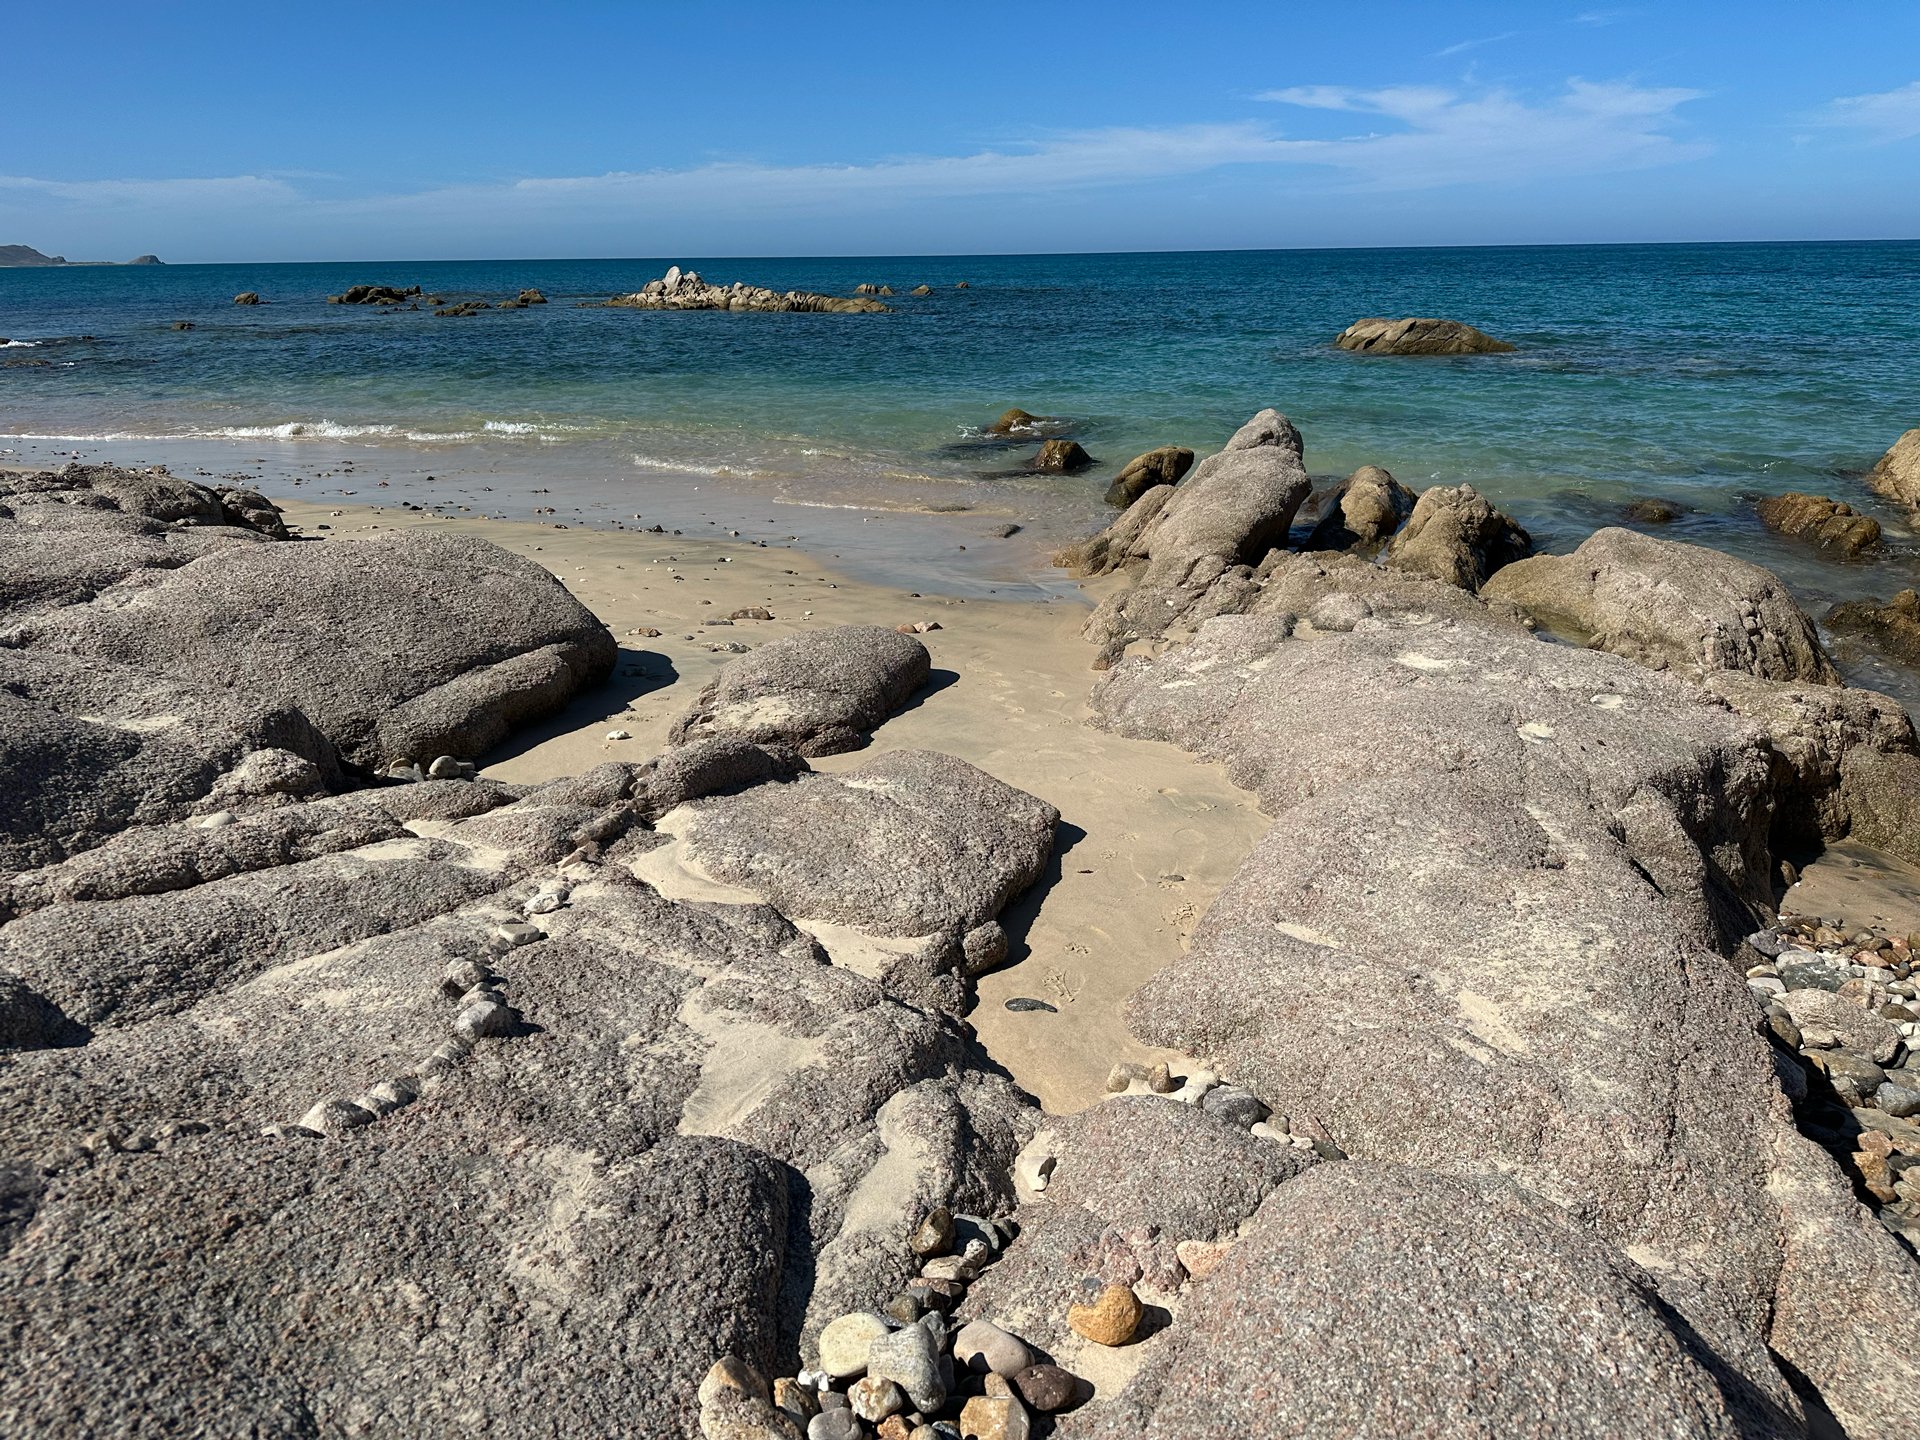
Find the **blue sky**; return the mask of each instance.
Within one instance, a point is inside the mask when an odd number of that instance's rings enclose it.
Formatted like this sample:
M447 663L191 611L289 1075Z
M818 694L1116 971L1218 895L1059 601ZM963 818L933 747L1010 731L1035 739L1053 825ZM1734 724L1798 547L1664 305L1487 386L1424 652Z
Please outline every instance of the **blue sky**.
M336 4L62 4L11 7L0 88L0 240L87 259L155 252L172 261L593 256L942 253L1920 236L1920 5L1911 0L1645 4L1447 3L989 4Z

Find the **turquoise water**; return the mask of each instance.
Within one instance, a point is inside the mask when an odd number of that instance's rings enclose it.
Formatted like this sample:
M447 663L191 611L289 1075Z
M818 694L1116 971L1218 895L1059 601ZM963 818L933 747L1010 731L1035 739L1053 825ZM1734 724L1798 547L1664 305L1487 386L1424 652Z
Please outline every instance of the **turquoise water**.
M1275 404L1299 424L1317 475L1381 463L1414 487L1470 480L1515 513L1548 544L1571 544L1627 500L1654 494L1692 508L1675 532L1751 553L1784 571L1812 600L1909 584L1913 543L1903 526L1890 559L1835 568L1770 539L1750 516L1751 497L1807 488L1868 506L1858 475L1920 412L1920 242L816 260L656 259L0 270L0 448L38 459L61 447L218 467L223 456L275 483L358 458L360 473L489 473L499 513L526 513L528 490L590 477L606 513L648 512L670 489L910 510L971 505L1047 539L1100 519L1103 482L1127 457L1164 442L1212 449L1252 411ZM687 314L582 307L638 286L676 260L711 279L845 293L861 282L890 283L897 312L878 316ZM1367 315L1438 314L1471 321L1519 346L1513 355L1430 361L1351 357L1329 343L1350 320ZM324 296L360 281L498 298L535 285L553 303L468 319L328 306ZM1064 418L1099 466L1081 478L1018 473L1032 446L986 443L978 428L1010 404ZM231 296L256 289L271 303L242 309Z

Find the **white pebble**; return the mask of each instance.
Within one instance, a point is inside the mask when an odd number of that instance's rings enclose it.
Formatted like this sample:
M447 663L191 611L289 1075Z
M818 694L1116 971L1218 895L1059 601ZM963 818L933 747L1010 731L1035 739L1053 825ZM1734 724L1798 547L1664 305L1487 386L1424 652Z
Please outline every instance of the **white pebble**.
M607 732L606 739L609 741L623 741L628 740L632 737L629 732L623 729L617 729Z
M223 828L237 823L237 817L231 810L221 810L205 816L193 822L195 828L210 829Z

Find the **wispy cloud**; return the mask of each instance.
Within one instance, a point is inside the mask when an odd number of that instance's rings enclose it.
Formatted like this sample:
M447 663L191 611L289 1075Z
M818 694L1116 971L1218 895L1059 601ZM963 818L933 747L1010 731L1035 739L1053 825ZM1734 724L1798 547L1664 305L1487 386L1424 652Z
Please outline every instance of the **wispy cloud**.
M1512 30L1494 35L1465 40L1445 47L1434 53L1436 58L1446 58L1485 46L1500 43L1518 36L1521 32Z
M1813 118L1820 124L1857 131L1872 141L1883 143L1910 139L1920 134L1920 80L1894 90L1835 99Z
M1648 88L1622 82L1596 83L1574 78L1557 96L1533 101L1502 88L1470 93L1438 87L1294 87L1268 92L1258 98L1293 107L1377 116L1399 128L1321 142L1295 158L1342 166L1377 186L1407 189L1644 168L1697 158L1710 152L1707 144L1675 135L1679 108L1703 93L1681 88Z
M45 232L205 235L228 223L295 236L312 228L362 236L369 245L426 243L432 236L545 233L560 237L588 228L645 226L670 235L692 222L756 233L797 222L912 213L938 201L1056 196L1076 190L1137 185L1246 166L1281 173L1318 169L1369 191L1403 191L1595 173L1670 163L1705 153L1705 146L1676 136L1675 112L1698 92L1571 80L1558 94L1530 99L1508 91L1412 87L1300 86L1269 92L1258 98L1291 108L1363 118L1357 134L1298 138L1270 120L1090 130L948 155L871 158L852 163L784 165L738 162L355 193L339 182L314 186L291 172L206 178L65 181L0 175L0 218Z

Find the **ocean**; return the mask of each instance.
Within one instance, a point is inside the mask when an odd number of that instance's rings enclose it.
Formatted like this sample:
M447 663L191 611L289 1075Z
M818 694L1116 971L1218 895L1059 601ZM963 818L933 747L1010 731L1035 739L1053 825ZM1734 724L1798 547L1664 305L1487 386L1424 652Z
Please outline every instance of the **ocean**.
M1920 242L1235 252L1119 255L359 263L0 269L0 462L33 463L72 454L253 476L271 493L453 505L562 523L700 523L831 544L855 568L958 585L1044 583L1044 548L1102 523L1104 484L1132 454L1169 442L1210 450L1260 407L1278 406L1301 428L1316 478L1380 463L1412 487L1472 482L1552 547L1566 548L1643 496L1675 501L1686 513L1662 533L1728 548L1780 570L1810 607L1912 585L1919 545L1907 520L1866 493L1860 474L1920 413ZM869 316L660 313L598 307L678 263L714 280L849 294L861 282L892 286L894 313ZM1882 518L1890 544L1879 559L1838 565L1761 529L1753 498L1790 489L1832 495ZM1350 356L1330 343L1353 318L1409 313L1461 318L1515 343L1514 354L1434 360ZM1098 461L1079 477L1021 474L1035 446L983 436L983 425L1012 405L1058 418ZM534 286L550 304L455 319L325 303L353 283L415 285L452 299L500 299ZM1023 525L1019 543L982 541L984 516ZM232 296L251 289L270 303L236 308Z

